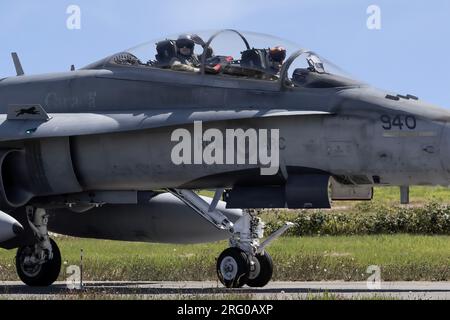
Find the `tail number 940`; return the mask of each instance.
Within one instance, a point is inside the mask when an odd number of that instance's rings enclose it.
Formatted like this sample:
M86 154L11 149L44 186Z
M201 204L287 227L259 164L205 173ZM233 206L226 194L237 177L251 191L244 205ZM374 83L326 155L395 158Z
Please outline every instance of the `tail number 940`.
M412 130L416 129L417 125L416 117L408 115L407 116L401 115L394 116L386 115L382 115L380 119L383 125L383 129L388 130L392 130L396 129L403 130Z

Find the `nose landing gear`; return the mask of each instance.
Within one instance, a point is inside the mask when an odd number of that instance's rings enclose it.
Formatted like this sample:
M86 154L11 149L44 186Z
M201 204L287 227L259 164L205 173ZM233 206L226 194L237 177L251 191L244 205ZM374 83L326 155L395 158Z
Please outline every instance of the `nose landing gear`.
M239 219L230 231L232 234L230 241L230 248L226 249L219 257L217 263L217 274L222 284L228 288L239 288L245 285L252 287L265 287L270 281L273 274L273 262L271 257L265 249L268 245L284 233L292 224L288 223L273 234L262 243L258 240L264 237L264 223L258 218L244 211L243 217Z
M265 224L257 217L245 211L241 218L233 224L224 214L216 208L223 190L217 190L213 202L209 204L191 190L170 189L169 191L194 210L205 219L221 230L227 230L230 234L230 247L221 253L217 261L216 269L218 277L222 284L228 288L239 288L247 284L249 287L264 287L271 280L273 273L273 264L272 259L265 249L268 245L279 237L293 225L292 223L287 223L261 243L260 242L264 235L264 228Z

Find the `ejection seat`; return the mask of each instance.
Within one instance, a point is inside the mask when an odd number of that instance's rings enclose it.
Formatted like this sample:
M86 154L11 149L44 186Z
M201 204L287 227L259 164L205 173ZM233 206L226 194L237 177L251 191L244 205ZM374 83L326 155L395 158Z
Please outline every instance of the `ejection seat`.
M157 53L156 56L156 62L154 66L160 68L169 68L171 63L172 59L176 57L177 53L177 49L176 42L173 40L165 40L157 43L156 46Z
M242 52L241 60L240 65L245 72L245 75L248 76L263 79L268 79L270 74L271 74L269 58L268 50L264 49L254 49L254 48Z
M241 66L244 68L254 70L258 70L262 71L266 70L268 65L267 60L267 54L265 49L250 49L242 52L241 61Z

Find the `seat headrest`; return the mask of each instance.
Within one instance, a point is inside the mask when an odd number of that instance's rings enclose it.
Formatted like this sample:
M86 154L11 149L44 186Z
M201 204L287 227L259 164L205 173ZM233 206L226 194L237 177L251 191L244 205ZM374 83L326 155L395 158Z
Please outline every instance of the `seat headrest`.
M264 49L251 49L242 52L241 62L241 66L245 68L260 70L265 70L267 67L267 54Z
M163 40L165 41L161 41L156 44L156 48L157 52L156 59L159 64L169 64L172 59L177 56L177 51L176 42L173 40Z

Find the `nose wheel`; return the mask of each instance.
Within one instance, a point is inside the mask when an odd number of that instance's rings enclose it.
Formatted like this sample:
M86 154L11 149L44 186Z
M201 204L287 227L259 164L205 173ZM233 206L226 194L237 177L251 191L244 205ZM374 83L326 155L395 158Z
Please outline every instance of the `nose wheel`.
M219 279L224 286L228 288L239 288L245 285L249 279L250 269L250 260L247 255L244 251L238 248L227 248L219 257L217 263L217 272Z
M254 256L250 256L242 250L238 248L228 248L220 255L217 261L217 274L219 279L224 286L228 288L240 288L247 284L250 287L265 287L270 281L273 274L273 264L271 256L266 252Z
M249 277L247 284L250 287L263 287L267 285L271 281L273 273L273 262L271 256L266 252L262 253L264 254L259 254L251 258L251 265Z

